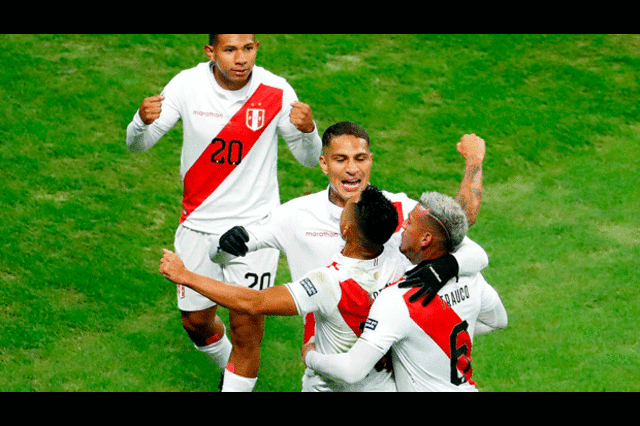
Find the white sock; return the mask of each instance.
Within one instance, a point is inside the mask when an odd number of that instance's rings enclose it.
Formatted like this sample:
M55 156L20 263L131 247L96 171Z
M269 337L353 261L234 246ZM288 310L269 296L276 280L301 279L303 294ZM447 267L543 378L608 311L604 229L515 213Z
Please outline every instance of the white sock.
M226 367L232 350L232 345L225 333L220 339L213 343L203 347L195 346L198 351L202 352L216 365L222 370Z
M223 384L221 392L252 392L253 389L257 381L257 377L255 378L248 378L237 375L225 368L224 375Z

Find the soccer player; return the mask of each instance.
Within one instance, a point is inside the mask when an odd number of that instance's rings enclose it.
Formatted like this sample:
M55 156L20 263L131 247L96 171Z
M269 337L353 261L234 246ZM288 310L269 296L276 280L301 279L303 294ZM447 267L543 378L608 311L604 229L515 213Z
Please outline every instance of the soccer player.
M329 180L328 189L291 200L274 209L266 222L245 227L237 226L222 235L219 244L221 249L236 256L242 256L255 250L269 247L276 248L286 255L293 280L298 280L311 270L328 264L333 254L340 250L344 243L340 236L339 220L344 206L350 198L359 194L369 183L373 155L370 151L370 138L367 130L352 122L339 122L326 129L322 138L323 149L319 164ZM466 211L470 222L475 222L480 202L482 181L482 163L485 151L484 140L474 135L464 135L457 145L458 152L465 157L465 174L457 197L466 201ZM422 268L417 271L425 282L438 281L432 270L444 281L455 275L472 275L483 269L489 263L485 250L466 236L460 247L452 254L433 261L432 268ZM385 245L385 251L399 251L401 224L417 203L402 193L383 192L399 211L399 222L395 233ZM313 315L308 315L305 319L304 342L308 341L314 332ZM302 382L313 380L313 371L306 371ZM400 256L406 267L410 268L411 264L404 256Z
M174 242L176 252L181 256L189 269L210 277L248 286L258 283L268 286L274 282L279 255L278 251L271 249L261 250L224 267L212 263L207 255L210 242L233 225L248 225L266 216L270 210L280 203L277 175L278 133L282 136L295 158L304 166L311 167L317 164L321 149L321 142L309 105L299 102L292 87L282 78L255 64L259 43L253 34L211 34L204 51L210 60L181 72L168 83L160 95L145 98L127 129L126 144L132 152L143 152L149 149L181 119L183 123L183 140L180 171L184 186L181 215ZM177 286L177 305L182 314L182 324L197 349L204 353L223 370L229 360L242 359L236 372L252 387L259 368L259 348L264 330L264 317L229 312L232 348L214 302L184 286Z
M359 195L348 200L340 219L340 231L345 243L342 250L335 253L331 263L305 274L302 278L285 285L269 288L261 291L227 284L189 271L182 263L178 256L166 250L160 264L160 273L177 284L187 286L228 308L252 315L303 315L313 311L316 315L316 330L315 339L317 346L323 353L334 354L347 352L360 335L372 301L381 289L382 282L378 279L379 271L388 264L397 264L397 256L384 248L384 244L396 230L398 219L397 211L390 201L375 187L370 185ZM372 366L369 372L358 381L350 385L320 378L311 386L303 386L303 391L395 391L395 385L391 373L385 369L377 370ZM227 370L223 380L227 380Z
M380 358L391 349L393 367L398 391L478 391L472 378L471 353L474 336L506 327L508 321L506 311L496 291L479 274L450 280L438 291L420 301L412 301L417 289L400 284L385 288L372 306L361 337L347 353L330 355L315 351L313 343L306 344L302 350L303 361L313 370L336 380L358 382ZM405 223L400 250L415 264L423 264L448 254L462 241L467 229L466 216L458 204L450 197L434 192L424 193Z

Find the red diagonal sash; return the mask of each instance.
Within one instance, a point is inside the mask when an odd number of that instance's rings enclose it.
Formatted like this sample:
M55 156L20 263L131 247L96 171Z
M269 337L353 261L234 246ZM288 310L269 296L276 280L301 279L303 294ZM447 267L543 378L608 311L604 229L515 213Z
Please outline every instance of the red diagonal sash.
M438 295L424 308L420 302L409 302L409 297L416 293L419 289L411 289L403 295L411 318L424 332L430 336L433 340L451 360L451 381L458 385L466 381L475 386L475 382L472 379L471 356L472 344L470 336L467 330L468 324L460 318L454 310ZM458 371L462 374L462 378L458 376Z
M266 128L282 109L283 90L261 84L256 91L245 103L213 140L187 172L184 179L183 202L183 210L180 220L180 224L214 192L251 150ZM233 140L236 145L241 146L241 157L233 159L226 158L215 161L212 161L223 143L228 148Z
M372 302L367 291L362 288L353 278L340 283L342 292L342 296L338 306L339 311L347 324L359 338L363 331L362 327L368 316Z

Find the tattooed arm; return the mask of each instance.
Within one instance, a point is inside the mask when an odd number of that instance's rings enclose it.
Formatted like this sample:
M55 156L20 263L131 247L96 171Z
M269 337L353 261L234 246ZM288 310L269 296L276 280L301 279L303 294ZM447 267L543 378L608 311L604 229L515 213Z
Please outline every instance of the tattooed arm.
M465 172L456 199L461 205L466 214L470 226L476 222L481 202L482 194L482 165L485 153L485 141L474 134L469 135L464 135L461 140L457 145L457 150L465 159Z

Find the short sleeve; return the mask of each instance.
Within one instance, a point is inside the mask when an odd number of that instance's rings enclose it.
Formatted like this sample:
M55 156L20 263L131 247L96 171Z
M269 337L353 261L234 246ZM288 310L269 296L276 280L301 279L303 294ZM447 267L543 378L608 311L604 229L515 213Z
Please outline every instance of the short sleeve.
M299 314L304 316L308 313L315 312L329 313L336 307L340 299L340 289L336 279L329 273L327 268L321 268L307 274L302 278L286 285L293 297Z

